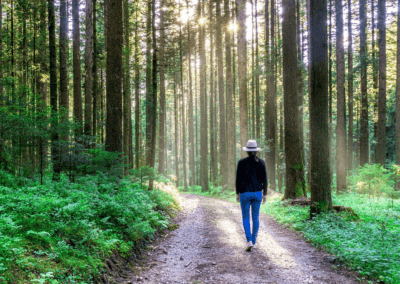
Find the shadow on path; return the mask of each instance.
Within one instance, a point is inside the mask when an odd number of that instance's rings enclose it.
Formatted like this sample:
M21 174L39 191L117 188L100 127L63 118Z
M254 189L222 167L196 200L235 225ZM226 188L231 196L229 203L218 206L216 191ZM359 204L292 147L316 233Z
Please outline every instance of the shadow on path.
M283 227L264 214L260 213L260 227L257 239L257 247L250 252L245 251L246 240L242 223L242 218L239 204L224 200L189 194L180 193L183 210L173 222L180 224L178 229L170 233L166 239L154 245L148 255L145 267L138 276L133 276L128 280L121 281L117 283L186 283L285 283L292 284L307 283L335 283L339 284L360 283L357 278L358 274L343 268L335 269L331 262L331 257L306 242L295 233Z

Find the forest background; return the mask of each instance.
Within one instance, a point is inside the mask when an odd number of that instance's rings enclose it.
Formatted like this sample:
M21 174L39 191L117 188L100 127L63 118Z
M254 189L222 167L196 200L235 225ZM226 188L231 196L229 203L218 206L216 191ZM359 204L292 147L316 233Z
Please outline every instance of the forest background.
M114 180L111 187L119 188L119 179L130 177L139 188L151 189L164 175L182 190L218 191L224 193L233 191L237 161L246 154L241 150L249 139L255 139L263 150L259 155L266 160L270 190L282 192L286 200L311 195L310 216L332 208L332 195L353 192L392 199L393 210L398 193L397 176L400 172L400 52L400 1L370 0L349 1L239 0L192 1L162 0L158 1L76 0L0 0L0 180L4 188L4 205L10 200L11 188L18 188L28 195L27 186L63 182L79 185L88 174L101 180L93 183L100 188L105 176ZM165 224L159 214L153 224ZM98 213L102 221L106 215ZM28 209L37 213L39 208ZM145 193L156 200L152 193Z

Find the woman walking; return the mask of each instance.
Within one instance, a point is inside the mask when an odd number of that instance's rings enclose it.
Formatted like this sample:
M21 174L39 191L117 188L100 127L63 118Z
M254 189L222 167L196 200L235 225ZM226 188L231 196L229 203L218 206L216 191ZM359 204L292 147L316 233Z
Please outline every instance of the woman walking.
M237 167L236 182L236 201L241 203L243 223L247 241L246 251L250 251L254 247L255 249L256 240L259 227L259 215L260 205L266 202L267 189L268 183L265 162L261 159L257 157L257 152L261 150L261 149L257 147L257 142L254 140L249 140L246 147L243 147L243 151L248 152L248 157L243 159L239 160ZM251 234L250 225L250 206L252 210L253 231Z

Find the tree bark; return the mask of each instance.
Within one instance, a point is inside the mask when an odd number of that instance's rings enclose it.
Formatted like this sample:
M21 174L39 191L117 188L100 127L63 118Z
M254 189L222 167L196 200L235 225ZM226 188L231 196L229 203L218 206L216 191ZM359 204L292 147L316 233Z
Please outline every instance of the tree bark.
M152 74L151 63L152 62L151 55L151 41L152 21L151 17L152 5L152 1L148 1L147 7L146 22L146 105L146 147L145 149L146 165L150 167L151 162L150 148L151 134L151 107L152 91L151 86L152 88L151 79Z
M396 165L400 165L400 0L398 0L397 23L397 45L396 66ZM399 178L400 177L396 176L396 184L395 188L397 192L398 191L400 190L400 185Z
M4 103L2 102L6 100L3 94L3 86L2 82L3 78L3 56L2 37L2 0L0 0L0 107L2 107ZM3 143L4 145L3 138L3 129L4 128L0 127L0 169L2 169L2 164L3 160L2 156L3 150Z
M361 106L360 129L360 165L363 166L369 162L369 149L368 140L369 136L368 121L368 106L367 83L367 66L366 35L366 27L367 21L365 11L365 0L360 0L360 47L361 69Z
M312 152L311 159L311 183L310 187L311 193L311 201L310 212L311 218L316 213L332 209L331 186L331 179L329 161L329 144L327 139L328 135L328 72L327 51L328 47L327 36L327 4L326 0L310 0L310 25L311 29L310 33L311 63L311 74L310 78L311 82L310 99L310 130L311 144L310 151Z
M207 99L205 90L206 76L206 66L205 41L205 27L202 25L200 28L199 51L200 57L200 110L201 114L200 147L201 162L200 169L200 185L204 193L208 188L208 174L207 167L208 169L207 154L207 105ZM200 0L199 5L199 13L201 18L204 14L202 2Z
M82 134L82 124L83 120L82 105L81 80L81 67L80 44L80 31L79 8L79 0L72 0L73 29L73 74L74 96L74 116L79 124L79 128L76 131L75 136L78 136Z
M375 5L374 0L371 0L371 9L372 33L371 37L372 45L372 64L373 86L373 97L372 95L373 103L373 107L374 117L378 117L378 91L377 93L378 87L378 69L376 57L376 50L375 46L376 42L375 35ZM378 126L378 122L375 118L374 121L374 163L376 163L377 156L376 154L377 148Z
M353 112L353 64L352 41L352 22L351 18L352 16L351 1L348 1L348 110L348 142L347 155L348 161L347 163L349 172L353 169Z
M222 43L222 23L223 19L221 13L221 0L216 0L216 18L217 22L216 29L216 51L217 55L218 77L218 82L219 104L219 117L220 115L219 124L219 133L220 137L219 142L220 166L221 184L223 188L227 188L227 162L226 131L225 104L224 81L223 66Z
M379 86L378 109L378 136L377 153L377 157L376 162L385 167L386 153L386 27L385 23L386 19L386 0L378 0L378 18L379 40Z
M227 154L226 158L227 162L227 170L226 168L227 176L228 188L234 189L235 179L235 154L234 150L235 144L235 132L234 107L233 94L232 74L231 49L232 41L231 32L229 29L230 15L229 4L229 0L224 0L225 31L225 43L226 65L226 95L227 133L226 137L227 147Z
M67 0L61 0L60 3L60 53L59 51L60 57L60 107L65 108L66 112L62 119L64 122L68 119L69 107L68 84L68 70L67 72L68 64L67 37L68 29L67 6ZM68 133L65 133L62 137L62 141L68 142ZM63 157L65 153L62 153Z
M284 199L292 198L296 198L304 195L305 188L303 160L300 141L298 99L297 86L298 82L297 77L298 68L296 46L296 8L294 0L283 0L282 4L284 13L282 26L283 72L284 102L285 126L285 148L286 170L286 186Z
M122 81L122 57L123 35L123 26L122 21L123 17L122 10L122 1L118 0L108 0L107 7L107 42L112 43L107 45L107 64L106 81L107 103L106 133L105 146L106 151L122 153Z
M178 147L178 139L179 135L178 130L178 114L177 99L176 84L177 86L176 71L174 71L174 90L173 88L174 94L174 132L175 140L174 138L175 167L176 183L176 187L180 186L179 185L179 161L178 159L179 157L178 152L179 154ZM174 63L173 61L174 70L176 70L175 61L175 54L174 57Z
M130 122L131 112L131 105L130 82L130 39L129 41L130 34L129 11L129 0L124 0L124 31L125 49L124 60L125 58L124 67L125 74L124 78L123 109L123 140L124 154L126 157L126 163L129 164L130 162L130 142L131 130L132 126ZM125 175L127 173L129 166L125 168Z
M246 31L246 0L236 0L237 11L238 33L238 72L239 94L240 125L240 142L241 146L245 146L247 144L248 134L248 125L247 102L247 70ZM240 152L243 159L245 156L245 151Z
M192 67L191 62L192 42L190 26L190 22L189 19L187 23L188 35L188 62L189 84L189 100L188 105L189 103L188 109L189 141L189 168L191 173L189 181L189 185L192 186L195 184L195 156L194 131L193 108L193 100ZM189 1L187 1L187 7L189 10Z
M166 110L165 103L165 78L164 74L165 62L164 58L165 40L165 36L164 13L164 0L160 0L160 38L159 53L160 59L159 57L160 66L159 64L160 80L160 102L159 125L159 153L158 158L159 162L158 173L164 175L165 173L165 150L166 146L165 139L165 114Z
M215 114L216 109L215 105L216 105L214 98L216 98L214 88L215 79L214 72L214 36L215 26L213 14L213 5L214 1L209 1L209 7L210 23L209 27L210 39L210 84L210 127L209 132L210 130L210 179L214 186L216 183L216 179L218 175L217 154L218 152L216 146L217 133L216 126L216 112Z
M136 169L139 169L140 165L140 128L141 130L140 123L140 77L139 48L139 40L138 11L139 9L136 10L135 33L135 163Z
M180 46L180 79L181 87L182 111L181 115L182 121L182 161L183 171L184 189L187 190L187 178L186 157L186 130L185 109L185 99L184 95L185 95L183 80L184 82L183 73L183 56L182 51L183 53L182 42L182 23L180 23L180 31L179 37L180 35L180 42L179 40ZM181 3L179 3L179 11L181 11Z
M97 130L99 117L98 116L98 111L100 103L99 97L98 95L99 91L98 84L98 53L99 53L97 45L97 10L96 6L97 4L97 0L93 0L93 93L93 113L92 117L93 125L93 130L92 134L95 138L95 142L97 142L96 135L97 137Z
M260 98L259 92L260 86L260 74L261 72L259 62L259 56L258 25L258 17L257 0L255 0L255 58L256 62L255 79L255 99L256 109L255 118L256 122L255 129L255 138L259 141L260 141L261 133L261 124L260 115L261 117Z
M149 153L150 155L149 162L149 166L154 169L155 165L155 157L156 139L157 117L157 70L158 66L156 49L157 51L156 34L156 30L155 21L156 11L155 6L156 8L155 0L152 3L152 47L153 51L152 62L152 83L150 105L149 104L150 114L150 121L151 125L150 140L147 141L150 143L150 149ZM149 190L153 190L153 179L150 179L149 184Z
M336 66L337 82L337 128L336 132L337 138L337 151L336 155L337 159L336 167L337 175L337 191L342 193L346 188L347 157L346 140L346 123L345 90L345 75L344 56L343 33L343 13L342 0L336 0L335 4L336 14L336 54L337 62Z
M268 151L266 154L266 163L269 182L269 188L274 191L276 190L276 123L277 119L276 108L276 99L275 74L275 61L276 57L275 44L275 5L274 0L271 0L271 17L269 18L267 0L265 4L266 24L266 44L267 55L266 56L266 66L268 66L268 72L266 76L266 107L265 111L266 115L266 143L268 147ZM268 45L270 41L271 45Z
M92 22L92 10L93 12L92 4L92 0L86 0L86 29L85 62L85 123L84 130L86 135L92 135L92 70L92 61L93 57L92 52L93 27Z
M302 73L303 67L303 58L301 46L301 40L300 19L301 15L300 14L300 0L296 0L296 4L297 26L297 44L298 60L299 64L298 69L298 90L299 120L300 142L303 161L305 167L305 163L304 140L304 135L303 118L304 114L303 107L304 94L303 93L304 86L303 71ZM306 191L304 191L304 195L306 196Z
M52 150L53 170L54 172L53 179L58 181L61 170L59 155L59 146L56 145L59 139L59 135L55 130L58 124L57 115L58 108L57 103L58 96L57 95L57 78L56 63L55 26L55 19L54 4L54 0L48 0L48 15L49 43L49 52L50 50L49 62L50 70L49 68L50 78L50 104L52 112L51 114L53 131L51 139L52 141Z
M283 164L284 146L284 131L283 127L284 123L283 116L283 104L281 100L280 105L280 121L279 125L280 137L279 141L280 147L279 145L278 173L278 186L279 192L282 192L283 180L283 171L280 170L280 168Z
M329 77L328 81L329 95L329 130L329 161L331 176L331 181L333 178L333 149L332 145L333 139L333 103L332 70L333 65L332 54L333 54L332 49L332 8L333 10L332 0L329 0L329 48L328 52L329 62ZM310 155L312 154L310 151Z
M2 39L3 41L2 34L2 10L2 0L0 0L0 82L2 81L3 77L3 56L3 52ZM0 107L3 106L3 102L5 99L3 96L3 85L1 82L0 87ZM0 167L1 169L2 155L2 150L1 145L2 147L2 141L0 141Z

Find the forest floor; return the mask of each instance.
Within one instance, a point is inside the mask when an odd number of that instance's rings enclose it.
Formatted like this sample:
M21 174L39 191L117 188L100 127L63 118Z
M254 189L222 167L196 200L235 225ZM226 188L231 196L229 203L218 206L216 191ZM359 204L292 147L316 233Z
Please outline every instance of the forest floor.
M295 284L304 283L336 283L340 284L353 283L372 283L364 281L360 282L361 276L336 262L334 257L308 243L298 234L279 224L270 217L260 212L260 226L257 241L257 247L250 252L245 251L246 243L239 204L225 200L184 193L180 193L180 201L183 209L172 222L178 226L176 230L163 237L157 238L145 253L141 256L142 261L129 272L125 272L124 278L115 278L117 283L225 283L291 283Z

